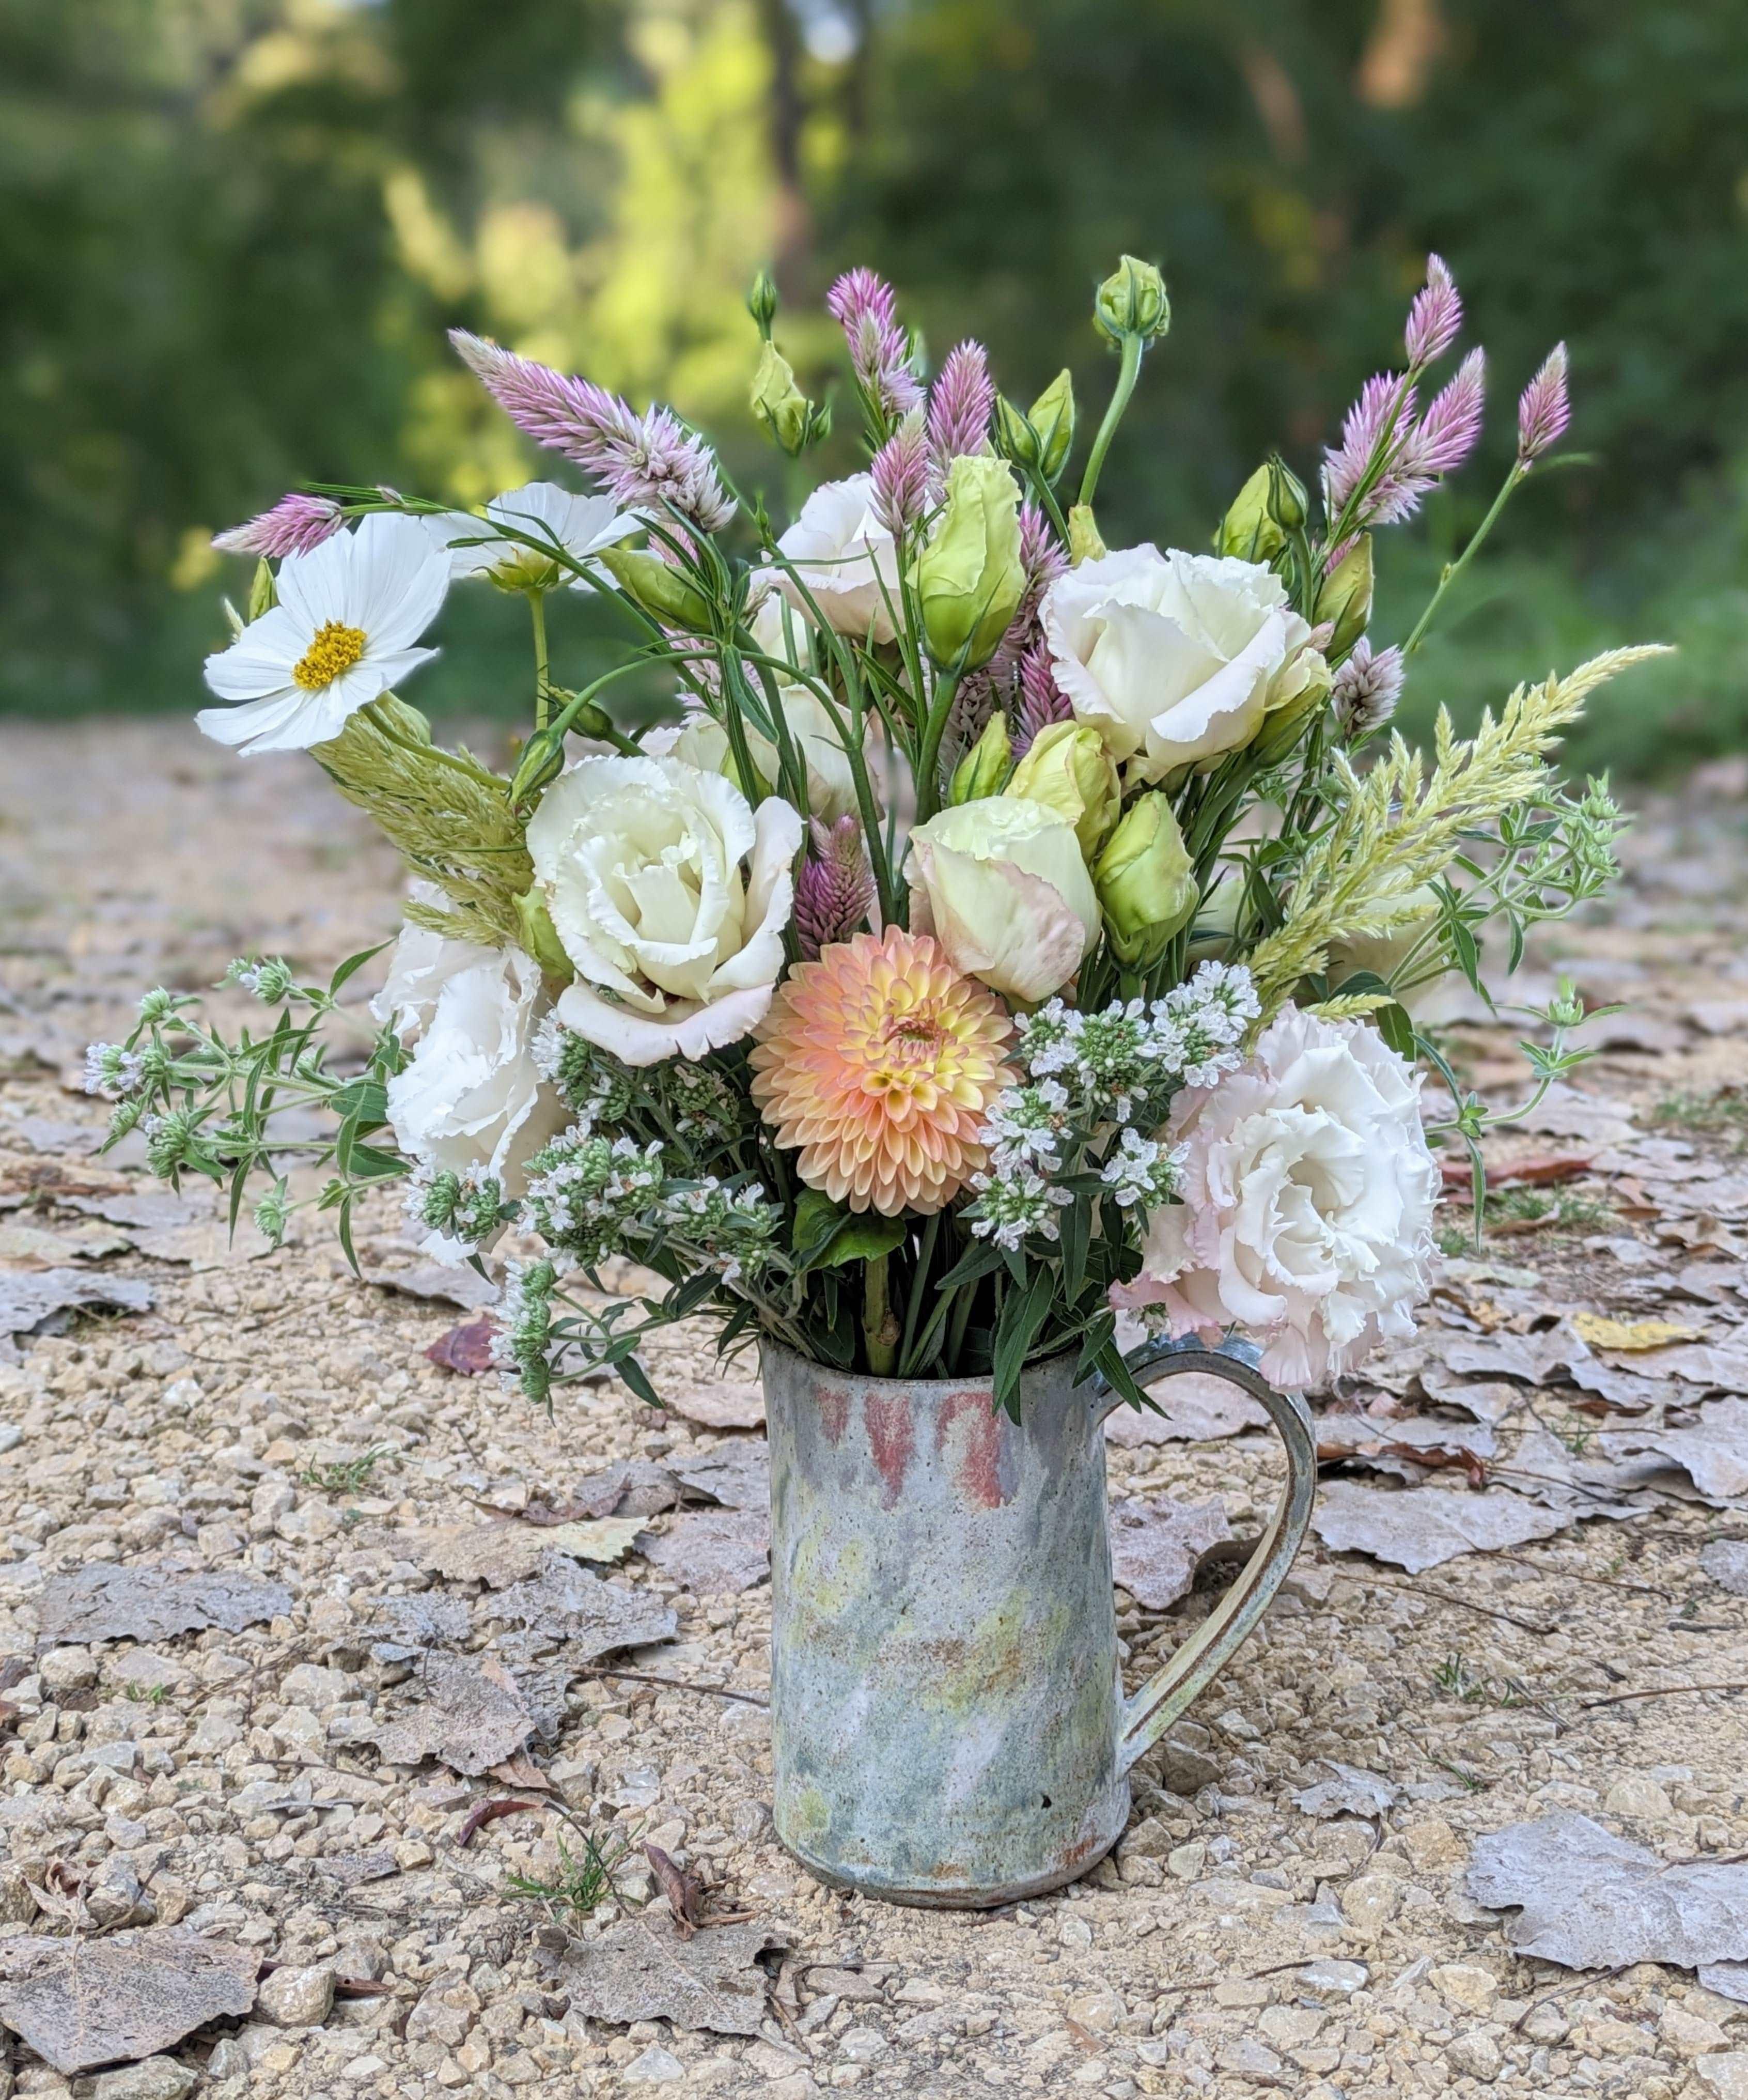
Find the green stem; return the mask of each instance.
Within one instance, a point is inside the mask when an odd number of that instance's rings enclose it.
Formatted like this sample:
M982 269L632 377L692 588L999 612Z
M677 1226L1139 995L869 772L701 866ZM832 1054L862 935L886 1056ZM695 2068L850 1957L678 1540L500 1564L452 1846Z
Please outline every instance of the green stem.
M543 592L532 589L526 593L531 610L536 662L535 729L545 729L548 721L550 682L548 648Z
M940 1228L941 1213L931 1213L924 1228L907 1301L901 1351L901 1365L907 1374L912 1368L911 1359L927 1279L932 1265Z
M938 776L940 750L951 707L956 691L959 674L956 671L943 672L938 679L925 726L916 764L915 783L919 824L933 816L941 805Z
M891 1376L896 1365L898 1337L898 1324L889 1308L888 1292L888 1255L883 1255L869 1259L864 1265L863 1334L869 1368L874 1376Z
M1449 588L1462 573L1488 536L1509 498L1527 471L1523 462L1515 461L1483 521L1456 560L1445 566L1437 587L1411 633L1401 647L1405 659L1417 649Z
M1091 506L1106 453L1136 386L1144 349L1141 338L1132 333L1123 339L1118 379L1086 465L1079 496L1079 505Z

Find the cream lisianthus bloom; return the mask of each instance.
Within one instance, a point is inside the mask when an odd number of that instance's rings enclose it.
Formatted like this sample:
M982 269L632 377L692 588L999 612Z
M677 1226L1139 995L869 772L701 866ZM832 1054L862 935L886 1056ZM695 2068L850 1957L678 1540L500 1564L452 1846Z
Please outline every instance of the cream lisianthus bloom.
M278 604L247 626L231 646L205 660L205 682L223 699L243 704L201 710L196 720L204 734L248 752L306 749L335 737L348 717L437 652L414 646L441 607L449 581L449 558L416 520L394 514L373 514L307 553L285 556L276 573Z
M810 814L828 823L858 810L855 784L847 755L825 707L809 687L779 681L777 691L789 735L806 766ZM645 735L642 748L651 756L670 756L735 780L734 756L725 727L700 710L678 727L661 727ZM744 717L748 754L767 788L780 781L778 746Z
M410 1060L386 1085L387 1116L401 1149L430 1172L487 1172L497 1177L508 1195L523 1192L525 1161L562 1128L568 1114L555 1091L545 1084L532 1052L533 1035L549 1008L539 967L519 948L490 949L446 938L410 924L403 931L383 992L373 1005L413 1043ZM454 1252L444 1241L433 1251Z
M681 1054L695 1058L746 1035L765 1014L784 961L783 935L793 911L792 862L802 843L802 818L788 802L769 796L754 810L739 788L721 774L674 757L607 757L581 759L549 788L527 829L537 889L578 980L561 995L557 1009L563 1025L636 1066Z
M1280 579L1264 566L1229 557L1196 555L1143 545L1084 562L1052 583L1041 604L1040 618L1057 681L1078 719L1097 727L1131 783L1156 781L1186 765L1207 761L1251 743L1269 712L1289 704L1322 669L1322 659L1309 646L1312 629L1291 607Z
M979 799L943 810L912 832L905 871L911 891L910 921L912 930L932 934L959 970L1014 1000L1030 1003L1046 997L1072 977L1101 929L1100 907L1074 827L1052 808L1022 797L1002 796Z
M452 580L482 577L509 591L549 590L566 584L585 591L594 587L552 558L519 540L497 537L493 527L502 525L545 545L554 545L579 562L641 530L643 521L633 513L621 512L609 496L581 496L551 483L533 483L492 499L482 518L462 511L424 518L420 521L434 541L448 554Z
M873 511L872 476L864 473L820 486L810 495L796 521L781 536L777 545L793 565L798 581L780 570L763 572L797 611L807 614L809 594L829 625L841 633L877 642L890 642L895 633L890 613L900 606L901 589L896 549L891 534Z
M1405 1338L1414 1332L1413 1308L1426 1295L1432 1215L1441 1177L1421 1129L1419 1076L1362 1021L1325 1021L1287 1006L1264 1032L1247 1064L1206 1088L1185 1089L1173 1103L1167 1133L1181 1151L1180 1202L1161 1206L1150 1218L1141 1274L1112 1295L1127 1306L1160 1305L1176 1335L1198 1333L1212 1340L1234 1326L1263 1344L1262 1374L1283 1388L1309 1388L1354 1365L1380 1337Z

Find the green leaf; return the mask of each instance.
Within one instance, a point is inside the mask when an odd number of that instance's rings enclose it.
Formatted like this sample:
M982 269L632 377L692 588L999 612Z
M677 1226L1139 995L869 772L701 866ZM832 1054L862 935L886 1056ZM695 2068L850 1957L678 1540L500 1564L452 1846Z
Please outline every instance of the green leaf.
M360 968L390 946L395 937L391 937L373 946L355 953L342 962L333 974L328 987L329 996L332 999Z
M1415 1056L1416 1034L1412 1020L1405 1008L1398 1002L1393 1000L1388 1004L1375 1010L1372 1017L1379 1031L1389 1048L1406 1061L1413 1062Z
M996 1332L993 1353L995 1404L1005 1407L1017 1393L1020 1374L1026 1360L1048 1314L1054 1294L1056 1279L1048 1267L1036 1268L1026 1290L1011 1295L1004 1305Z
M906 1229L903 1220L852 1211L819 1190L806 1189L797 1201L791 1246L798 1274L821 1267L835 1267L889 1255L902 1243Z
M952 1268L940 1280L938 1288L945 1294L960 1286L974 1282L1002 1266L1002 1252L990 1242L975 1241Z

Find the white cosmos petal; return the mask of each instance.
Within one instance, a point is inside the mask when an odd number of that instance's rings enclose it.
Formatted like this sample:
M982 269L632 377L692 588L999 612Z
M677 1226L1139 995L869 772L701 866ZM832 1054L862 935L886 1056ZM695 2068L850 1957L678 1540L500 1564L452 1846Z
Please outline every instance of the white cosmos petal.
M200 710L196 718L199 729L214 740L248 752L307 748L298 727L309 696L300 689L292 686L279 694L267 695L235 707ZM286 725L292 724L291 741L285 741Z
M449 568L417 520L396 514L375 514L361 520L354 537L353 556L360 612L355 623L364 632L371 651L402 650L416 642L440 609L448 589Z
M205 683L223 699L254 699L279 691L292 682L289 673L308 644L294 615L282 606L276 607L246 628L228 647L208 657L205 667Z
M276 589L280 606L289 611L307 639L325 621L346 619L345 607L348 577L351 571L355 533L342 529L309 551L287 556L280 563L276 576Z

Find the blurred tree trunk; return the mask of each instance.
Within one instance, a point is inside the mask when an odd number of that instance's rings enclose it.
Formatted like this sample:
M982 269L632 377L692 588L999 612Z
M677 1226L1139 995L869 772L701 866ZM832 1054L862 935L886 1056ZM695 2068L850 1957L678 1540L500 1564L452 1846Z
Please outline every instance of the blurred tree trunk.
M801 135L806 112L800 81L801 38L788 0L758 0L758 15L771 61L769 124L770 139L777 192L775 204L776 249L771 270L784 299L793 301L806 297L813 232L811 217L801 184Z

